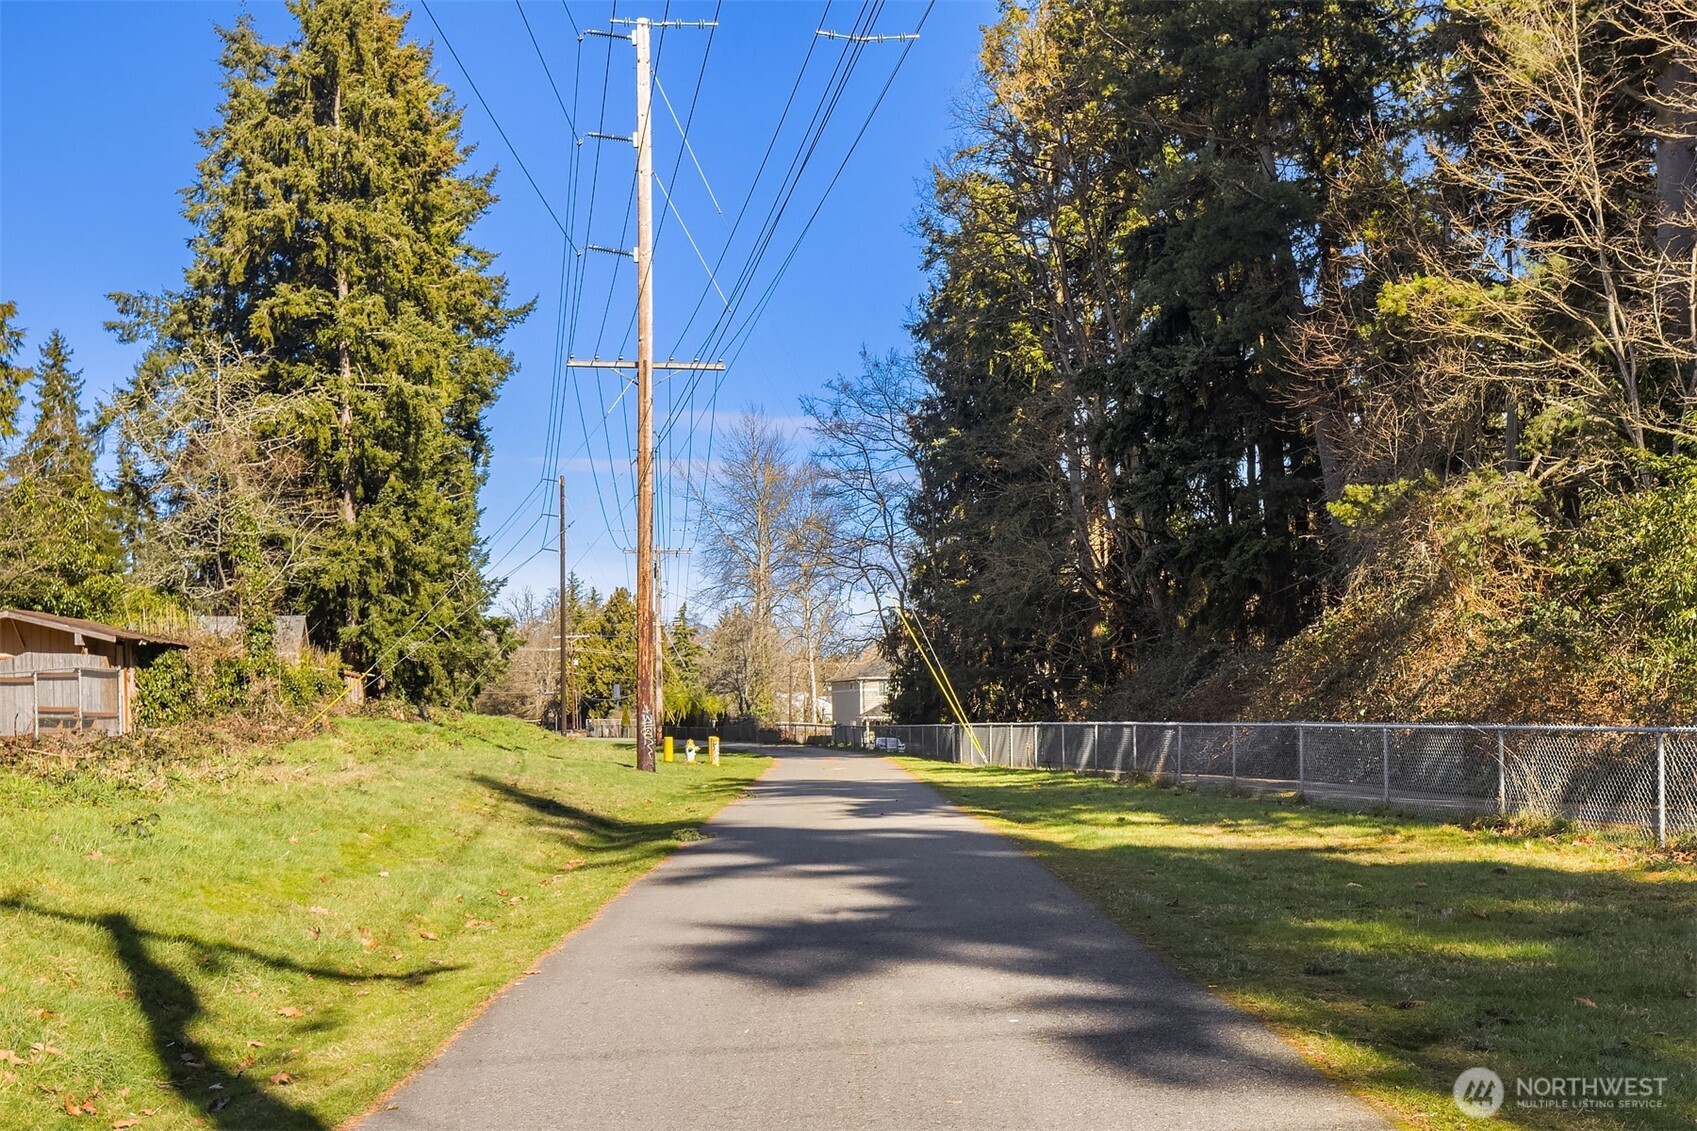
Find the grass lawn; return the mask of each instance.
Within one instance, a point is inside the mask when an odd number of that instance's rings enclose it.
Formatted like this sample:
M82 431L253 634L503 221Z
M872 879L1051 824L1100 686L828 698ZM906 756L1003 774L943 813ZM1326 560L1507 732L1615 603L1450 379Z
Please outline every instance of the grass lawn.
M0 1126L328 1128L354 1115L431 1054L482 1002L679 844L768 765L766 758L727 756L721 766L662 764L657 775L638 775L629 744L562 740L524 722L467 716L439 724L352 718L289 746L167 764L31 760L29 765L0 763Z
M1537 836L1372 814L1353 814L1296 803L1159 788L1058 773L965 767L909 758L898 761L962 806L983 816L1172 964L1273 1026L1323 1070L1414 1128L1475 1126L1451 1102L1457 1073L1476 1065L1491 1068L1506 1080L1510 1098L1493 1125L1540 1127L1697 1126L1697 871L1687 862L1574 837ZM1514 1108L1517 1076L1666 1077L1664 1109L1579 1113Z

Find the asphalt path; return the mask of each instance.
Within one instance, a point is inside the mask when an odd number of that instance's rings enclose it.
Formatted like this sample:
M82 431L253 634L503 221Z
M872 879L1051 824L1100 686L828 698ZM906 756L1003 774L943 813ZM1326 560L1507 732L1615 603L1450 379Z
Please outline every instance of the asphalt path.
M542 1128L790 1131L794 1129L1045 1128L1349 1129L1386 1128L1386 1121L1321 1077L1268 1029L1173 971L998 834L895 766L878 757L778 748L779 764L708 827L711 839L685 846L499 998L438 1057L361 1124L362 1131Z

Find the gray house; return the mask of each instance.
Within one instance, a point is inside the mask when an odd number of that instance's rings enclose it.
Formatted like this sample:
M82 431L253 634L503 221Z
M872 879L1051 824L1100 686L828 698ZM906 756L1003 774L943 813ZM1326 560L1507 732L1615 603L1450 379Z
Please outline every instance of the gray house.
M844 677L830 681L832 720L837 725L860 725L874 721L887 721L886 701L890 676L890 666L882 659L873 659L863 663Z
M152 633L140 633L92 621L22 610L0 609L0 735L67 733L97 730L112 734L125 734L132 728L136 673L166 649L187 647L187 641Z

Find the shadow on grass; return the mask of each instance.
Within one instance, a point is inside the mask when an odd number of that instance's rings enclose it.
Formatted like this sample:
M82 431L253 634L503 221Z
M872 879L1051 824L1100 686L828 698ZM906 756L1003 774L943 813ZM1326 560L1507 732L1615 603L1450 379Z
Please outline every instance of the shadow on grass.
M252 960L275 969L343 982L394 980L414 982L462 967L452 966L431 967L407 973L350 974L336 968L312 966L230 943L212 942L188 935L151 931L137 926L128 914L83 915L40 907L18 896L0 897L0 907L44 918L104 930L130 980L133 998L147 1023L151 1047L171 1086L186 1103L203 1108L214 1127L234 1129L287 1129L291 1131L328 1131L329 1126L313 1114L284 1101L247 1076L247 1066L225 1064L189 1032L205 1011L197 990L187 979L155 956L149 944L178 943Z
M702 822L697 819L650 822L629 821L599 813L480 773L473 773L468 779L509 802L527 809L543 818L558 831L583 846L601 850L628 850L673 843L686 831L698 828ZM701 784L695 795L704 800L741 793L747 784L743 781L718 780Z
M1391 1060L1374 1075L1385 1086L1413 1084L1444 1093L1460 1069L1482 1063L1505 1076L1666 1077L1666 1108L1594 1117L1626 1126L1690 1126L1697 1114L1697 871L1644 856L1615 868L1583 849L1564 861L1565 842L1464 832L1442 819L1397 817L1020 772L954 771L939 785L949 797L969 809L1006 820L1033 855L1127 930L1144 939L1192 976L1242 994L1264 1016L1297 1029L1359 1042ZM1575 1113L1511 1111L1510 1118L1554 1126Z

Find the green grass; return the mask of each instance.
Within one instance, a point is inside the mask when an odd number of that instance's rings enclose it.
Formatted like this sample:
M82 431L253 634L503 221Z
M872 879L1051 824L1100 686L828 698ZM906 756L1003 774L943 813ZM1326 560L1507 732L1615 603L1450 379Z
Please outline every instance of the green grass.
M1566 835L1546 836L1312 807L1297 803L1157 788L1065 774L961 767L908 758L900 763L1020 842L1033 856L1174 965L1273 1026L1322 1070L1412 1127L1468 1127L1450 1097L1457 1073L1476 1064L1492 1068L1514 1089L1515 1076L1666 1076L1666 1107L1657 1111L1573 1113L1502 1109L1496 1125L1536 1127L1687 1127L1697 1124L1697 871L1681 860Z
M357 718L289 746L165 763L28 755L29 764L0 764L0 1051L0 1123L0 1127L85 1126L291 1128L327 1128L359 1112L435 1050L484 1001L675 847L762 771L769 759L728 755L721 766L663 764L656 776L635 773L628 744L563 741L523 722L468 716L442 725Z

